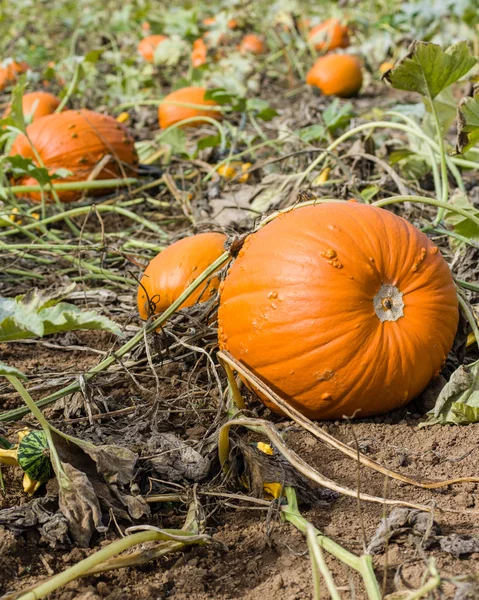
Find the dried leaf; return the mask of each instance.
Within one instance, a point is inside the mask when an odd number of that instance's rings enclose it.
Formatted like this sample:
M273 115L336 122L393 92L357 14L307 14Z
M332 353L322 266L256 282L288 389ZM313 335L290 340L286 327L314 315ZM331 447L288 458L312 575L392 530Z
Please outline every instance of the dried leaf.
M418 510L406 508L395 508L387 517L382 519L367 549L367 554L377 554L383 552L388 541L395 539L405 534L412 534L422 538L421 545L425 548L429 547L436 541L436 536L440 534L440 528L431 518L431 514L426 512L422 512Z
M205 458L185 442L172 433L164 433L153 436L148 443L148 452L158 454L153 458L149 459L148 463L155 473L161 478L176 482L185 479L197 482L201 481L206 478L209 472L210 464L207 458Z
M442 550L458 557L468 554L479 552L479 538L465 534L452 534L441 539L440 544Z

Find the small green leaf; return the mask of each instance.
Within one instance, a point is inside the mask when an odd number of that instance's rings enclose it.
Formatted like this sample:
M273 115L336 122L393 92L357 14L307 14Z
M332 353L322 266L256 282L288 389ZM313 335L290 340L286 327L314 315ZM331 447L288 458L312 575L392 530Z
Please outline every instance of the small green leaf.
M16 377L19 379L27 379L27 378L24 373L14 367L12 367L0 361L0 376L7 376L7 375Z
M221 141L221 136L219 135L209 135L211 136L206 136L200 139L197 143L197 150L199 150L210 147L215 147L219 145Z
M354 114L352 103L345 103L341 104L338 98L335 98L321 115L329 131L334 134L337 130L348 126Z
M452 45L444 51L439 45L427 42L414 41L411 45L407 55L397 63L395 67L385 74L385 79L389 80L393 88L420 93L426 97L434 98L444 89L464 76L478 61L471 55L467 42L463 41Z
M444 220L447 225L456 233L474 242L479 242L479 229L478 225L466 217L454 212L449 211L445 213ZM450 198L449 203L453 206L463 209L471 213L470 214L479 218L479 212L469 200L466 195L461 192L457 192ZM451 237L450 242L453 248L457 249L465 244Z
M473 97L468 97L463 99L459 105L457 113L458 125L458 133L456 145L457 152L464 153L479 142L479 91Z
M32 289L26 295L13 298L0 298L0 342L12 341L20 339L27 339L67 331L80 329L99 330L105 330L120 336L121 331L113 321L93 311L85 311L74 305L60 301L64 294L72 289L71 287L53 292Z
M170 146L172 154L186 154L186 136L184 130L178 128L172 128L165 130L165 132L161 134L161 143Z
M246 110L253 112L256 117L260 119L265 121L269 121L273 118L278 115L276 110L269 106L268 102L259 98L249 98L246 102Z
M214 100L217 104L223 105L234 104L237 100L236 95L222 88L218 88L209 90L205 93L204 100Z
M52 176L49 173L47 169L36 166L31 158L24 158L19 155L6 157L6 162L10 165L9 169L13 175L14 178L25 177L23 176L33 177L41 185L45 185L53 180Z
M428 420L420 425L423 426L434 424L466 424L479 421L479 361L478 361L467 367L461 366L453 373L449 381L441 391L437 399L435 407L428 414Z
M316 124L301 129L296 132L300 139L304 141L309 143L318 140L324 140L326 137L326 128L322 125Z
M363 199L365 203L368 203L377 195L381 188L375 185L370 185L363 189L360 193L361 198Z
M13 125L23 132L26 130L26 125L23 113L23 96L26 85L26 80L25 75L21 75L18 82L12 90L10 106L11 110L9 118Z

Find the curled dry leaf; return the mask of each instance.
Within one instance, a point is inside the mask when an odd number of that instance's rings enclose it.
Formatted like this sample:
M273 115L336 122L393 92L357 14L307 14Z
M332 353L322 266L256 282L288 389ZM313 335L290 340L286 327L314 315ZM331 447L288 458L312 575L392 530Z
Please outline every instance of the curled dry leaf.
M432 519L432 514L413 509L399 507L392 510L388 517L382 519L367 549L367 554L375 554L382 553L388 542L406 534L410 534L420 537L422 547L429 548L436 540L436 536L440 534L440 528Z
M158 476L167 480L176 482L185 479L197 482L201 481L207 477L210 466L209 460L200 454L185 442L172 433L161 433L150 438L148 445L148 449L150 453L154 452L155 456L148 461L149 465Z

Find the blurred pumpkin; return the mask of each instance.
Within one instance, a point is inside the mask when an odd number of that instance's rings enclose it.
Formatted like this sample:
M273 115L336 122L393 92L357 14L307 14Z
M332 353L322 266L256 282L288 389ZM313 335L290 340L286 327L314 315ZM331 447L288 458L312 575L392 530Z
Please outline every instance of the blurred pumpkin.
M458 302L453 278L447 264L431 240L407 221L383 209L359 203L347 202L308 206L285 212L247 238L221 286L218 325L220 347L245 365L295 408L310 418L327 419L381 414L403 405L419 394L440 371L452 346L458 323ZM262 399L273 411L279 411L269 401Z
M205 100L204 98L207 88L191 86L179 89L167 95L163 100L158 109L158 115L160 127L164 129L174 124L189 118L206 116L221 120L222 116L221 112L187 106L185 105L208 106L219 106L214 100ZM200 119L186 124L186 126L195 127L205 122Z
M239 48L241 53L244 54L250 53L256 55L262 54L266 52L266 48L261 38L255 34L249 34L244 36L242 40Z
M147 21L143 21L141 25L141 29L146 32L150 31L151 27L149 22Z
M199 38L193 42L193 50L191 56L192 65L195 69L207 63L207 47L203 39Z
M191 237L184 238L174 243L158 254L149 264L142 277L138 288L137 303L140 317L145 320L152 314L158 314L163 312L171 306L194 280L224 252L224 245L227 239L224 234L209 232L195 235ZM182 308L206 301L215 293L219 286L219 277L213 276L205 282L179 307Z
M30 141L49 172L53 172L61 168L72 172L71 176L61 179L61 182L88 180L98 163L109 156L110 158L95 176L95 180L115 178L130 174L139 161L134 145L134 141L127 129L113 118L90 110L82 109L48 115L35 121L26 128L28 138L22 134L16 137L9 155L19 155L25 158L30 158L39 166ZM67 202L78 200L83 194L82 190L57 191L60 201ZM31 177L25 176L15 181L20 185L37 185L37 181ZM37 201L41 200L41 194L37 192L21 193L21 196ZM90 195L101 195L110 192L107 190L89 190Z
M18 78L19 75L26 72L29 68L28 64L25 62L17 62L13 61L0 68L0 91L4 90L7 87L14 84Z
M379 70L381 74L382 75L388 71L394 68L394 63L388 62L384 62L380 65Z
M216 17L207 17L203 19L202 24L206 27L211 27L215 25L216 23ZM236 29L238 25L236 20L233 18L228 21L227 26L230 29Z
M346 48L350 45L348 28L342 25L338 19L329 19L312 28L309 34L308 39L314 46L316 50L322 51L333 50L339 48Z
M168 38L163 35L150 35L141 40L138 45L138 51L145 60L149 62L154 62L154 57L155 51L158 46Z
M50 114L54 113L62 101L57 97L47 92L39 91L37 92L32 92L24 94L22 100L22 108L24 117L31 116L33 121ZM10 104L5 111L3 116L6 117L10 114Z
M328 96L333 95L346 98L356 95L361 88L363 79L361 66L359 61L355 56L344 54L328 54L318 58L310 70L307 75L306 82L310 85L319 88L324 95Z

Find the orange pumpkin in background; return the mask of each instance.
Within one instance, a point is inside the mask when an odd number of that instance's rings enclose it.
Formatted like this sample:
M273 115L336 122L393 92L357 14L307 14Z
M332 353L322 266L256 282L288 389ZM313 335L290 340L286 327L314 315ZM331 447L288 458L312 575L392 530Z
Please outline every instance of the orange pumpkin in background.
M324 95L328 96L333 95L346 98L356 95L361 88L363 80L361 66L359 60L354 56L346 54L328 54L318 58L310 70L307 75L306 82L310 85L319 88Z
M379 67L379 71L381 74L382 75L388 71L394 68L394 63L388 62L383 62Z
M29 69L29 65L25 62L19 62L12 61L5 66L0 68L0 91L2 91L9 86L14 84L22 73L24 73Z
M193 42L193 50L191 54L192 67L197 68L207 63L207 47L203 39L199 38Z
M287 402L311 419L329 419L382 414L403 405L419 394L440 371L452 346L458 323L458 303L453 279L445 260L430 239L405 220L383 209L353 202L306 206L284 213L247 238L220 289L220 305L218 315L220 348L229 352L262 379Z
M158 314L163 312L171 306L197 277L217 259L223 254L225 242L227 238L224 234L211 232L199 234L179 240L161 252L150 262L141 279L138 289L137 303L140 317L145 320L152 314ZM198 302L203 302L209 299L217 290L219 286L219 278L214 276L205 282L182 304L180 308L191 306Z
M151 35L146 37L139 42L137 50L144 59L149 62L154 62L154 57L155 51L158 46L168 38L163 35Z
M62 182L87 180L99 162L107 156L111 157L93 179L110 179L129 175L138 163L138 159L133 140L126 128L111 117L90 110L72 110L45 116L27 126L27 135L49 172L62 168L73 172L72 176L59 180ZM37 164L36 156L26 136L22 134L15 139L9 155L19 155L25 158L30 158ZM61 201L68 202L78 200L84 194L81 190L57 192ZM25 176L15 182L20 185L38 185L34 178ZM21 196L37 201L41 200L41 194L37 192L21 193ZM89 190L90 195L100 195L111 192L107 190Z
M241 53L244 54L250 53L256 55L262 54L266 52L266 48L261 38L255 34L249 34L244 36L242 40L239 48Z
M203 19L202 24L206 27L211 27L215 25L216 23L216 17L207 17ZM236 20L233 18L228 21L227 26L230 29L236 29L238 25Z
M25 117L32 116L32 120L36 120L47 115L54 113L62 101L57 97L47 92L39 91L37 92L32 92L24 94L22 100L22 109ZM10 114L10 105L5 111L3 116L6 117Z
M187 106L185 105L208 106L219 106L214 100L205 100L204 98L207 88L191 86L179 89L167 95L162 102L158 110L158 115L160 127L164 129L174 124L189 118L206 116L221 120L222 116L221 112ZM205 122L201 118L196 121L186 124L186 126L196 127Z
M339 19L329 19L312 28L308 35L308 39L314 46L316 50L323 51L333 50L339 48L347 48L350 44L348 27L342 25Z

